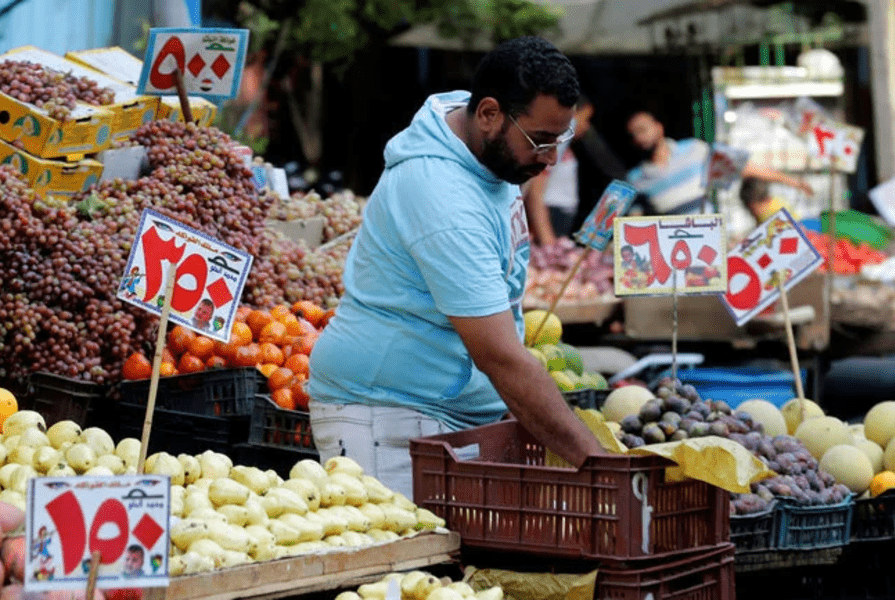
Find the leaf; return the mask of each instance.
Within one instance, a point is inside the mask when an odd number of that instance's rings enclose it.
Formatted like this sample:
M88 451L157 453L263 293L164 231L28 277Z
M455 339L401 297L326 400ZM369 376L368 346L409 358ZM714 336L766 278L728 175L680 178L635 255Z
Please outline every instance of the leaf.
M94 191L92 193L76 204L75 207L79 215L86 217L91 220L97 215L106 211L108 207L97 195Z

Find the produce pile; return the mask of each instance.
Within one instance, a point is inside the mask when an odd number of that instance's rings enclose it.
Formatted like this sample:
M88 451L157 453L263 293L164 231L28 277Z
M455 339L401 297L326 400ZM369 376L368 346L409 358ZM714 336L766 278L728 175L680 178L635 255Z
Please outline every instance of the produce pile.
M146 351L154 341L155 316L117 300L116 295L143 209L149 207L255 256L241 301L249 306L262 307L308 300L325 307L334 306L342 292L341 271L345 248L307 254L301 247L265 227L265 218L274 202L274 195L256 190L250 172L232 148L230 137L216 129L158 120L140 127L133 139L147 148L152 173L135 181L107 181L69 200L38 197L10 166L0 167L0 265L0 377L22 378L35 370L102 383L119 380L123 362L135 351Z
M541 246L532 245L526 289L526 297L549 304L557 295L570 270L581 257L585 250L570 239L564 237L558 239L554 244ZM560 303L571 303L595 299L607 295L612 295L613 285L613 265L611 253L603 254L591 251L584 260L563 294Z
M835 273L846 275L860 273L862 265L877 264L886 261L887 255L866 243L857 244L846 238L838 238L834 246L833 267ZM806 235L812 244L824 258L824 263L817 269L822 273L827 271L829 251L829 235L819 233L809 230L805 230Z
M20 101L30 103L46 111L51 118L62 121L67 120L78 101L96 106L109 105L114 102L114 90L100 86L97 82L86 77L78 77L29 61L5 60L0 63L0 91Z
M335 600L383 600L388 597L392 600L504 600L504 591L499 585L477 591L465 581L452 581L448 578L440 579L424 571L415 570L406 573L394 572L373 583L361 585L356 591L345 591L336 596Z
M332 458L323 465L307 458L296 463L285 481L274 472L235 464L225 454L208 451L198 455L158 453L148 456L144 472L171 477L170 575L178 576L289 556L296 556L334 547L361 547L390 541L445 525L443 520L365 474L357 463L345 457ZM136 438L124 438L116 444L106 431L96 427L83 430L73 421L61 421L46 429L42 415L32 411L17 411L5 420L0 451L0 502L24 511L26 483L35 476L117 475L135 473L141 444ZM14 552L24 552L22 544ZM10 513L3 507L0 515Z
M575 347L561 342L562 330L562 323L556 315L540 309L536 309L524 312L525 337L524 341L528 350L547 370L561 392L570 392L588 389L603 390L609 388L606 379L599 373L585 370L581 354Z
M271 208L269 214L269 218L286 221L319 217L325 217L322 242L325 243L360 226L362 219L362 210L365 199L357 198L351 191L345 190L334 193L324 200L318 193L313 191L307 193L295 192L288 198L278 198Z

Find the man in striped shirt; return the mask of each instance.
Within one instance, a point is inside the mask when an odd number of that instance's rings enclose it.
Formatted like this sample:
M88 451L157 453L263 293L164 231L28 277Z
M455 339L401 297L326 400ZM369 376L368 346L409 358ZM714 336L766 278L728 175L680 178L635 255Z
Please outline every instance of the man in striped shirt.
M691 138L677 141L666 137L663 124L650 112L640 111L633 114L627 121L627 129L636 147L648 154L648 158L628 173L627 180L649 199L647 212L657 214L692 214L701 212L703 202L706 192L704 176L711 146L701 140ZM782 183L798 189L809 195L814 194L811 186L803 180L772 169L749 162L742 171L742 176L751 176L765 181Z

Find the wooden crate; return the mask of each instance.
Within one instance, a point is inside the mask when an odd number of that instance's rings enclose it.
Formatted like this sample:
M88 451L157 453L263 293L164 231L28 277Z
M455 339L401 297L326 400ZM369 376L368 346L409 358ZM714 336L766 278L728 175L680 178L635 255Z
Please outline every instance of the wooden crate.
M349 549L269 561L193 575L173 578L167 588L155 588L143 591L145 600L231 600L238 599L267 600L356 586L378 580L390 572L418 569L450 561L460 547L460 536L456 532L438 533L432 532L380 545L353 550Z

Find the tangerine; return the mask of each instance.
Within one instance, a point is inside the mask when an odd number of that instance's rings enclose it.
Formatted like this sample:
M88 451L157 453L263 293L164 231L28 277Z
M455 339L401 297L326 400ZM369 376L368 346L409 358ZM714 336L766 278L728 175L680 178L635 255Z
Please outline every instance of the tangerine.
M268 388L272 391L283 388L287 388L292 385L292 382L294 378L294 374L292 370L284 367L278 367L268 378Z
M306 335L300 337L293 345L293 353L298 353L308 355L310 355L316 340L316 336Z
M197 335L190 343L188 347L188 351L195 356L204 361L206 361L211 357L214 352L215 347L214 340L204 335Z
M260 363L261 350L259 345L253 342L250 344L238 347L235 352L232 363L237 366L255 366Z
M260 344L261 352L261 363L273 363L279 366L283 365L285 358L283 351L279 346L271 342L263 342Z
M307 411L310 398L305 389L305 381L302 379L291 386L290 389L294 406L294 410Z
M257 341L260 343L270 342L278 345L282 344L283 340L287 333L286 325L278 321L272 321L261 329L257 337Z
M301 353L292 353L282 365L292 370L295 374L307 377L309 373L309 356Z
M870 491L871 497L876 497L888 490L895 488L895 472L884 470L874 476L870 484Z
M246 320L246 323L252 331L253 339L257 340L264 326L272 322L273 318L267 311L257 310L253 310L249 314Z
M181 325L177 325L167 334L167 345L176 357L187 351L190 342L195 338L197 334L191 330Z
M178 362L178 370L182 373L195 373L205 370L205 363L199 358L189 352L185 352L180 358Z
M4 388L0 388L0 427L7 418L18 410L18 405L15 396L8 390Z
M160 371L159 369L160 376L170 376L178 374L177 367L173 361L162 361L160 364Z
M270 309L270 315L274 320L278 321L283 322L283 319L289 316L294 316L288 306L283 304L279 304Z
M264 378L269 378L273 372L275 372L279 367L279 365L271 363L263 363L256 366L256 368L266 377Z
M235 322L231 329L230 343L233 343L237 345L247 345L253 341L253 334L251 329L246 322Z
M133 380L150 378L152 371L152 366L149 360L142 353L136 352L131 355L125 362L122 368L122 375L124 379Z
M312 324L316 328L324 316L325 312L322 308L310 301L306 300L301 300L294 303L292 307L292 312L298 316L302 317Z
M305 333L305 329L298 318L292 315L292 319L285 321L285 323L287 330L287 337L294 337L302 335Z
M321 329L325 327L331 320L335 316L336 308L329 308L325 313L318 326Z
M295 410L295 403L293 399L291 390L288 388L281 388L274 390L271 394L271 399L280 407L289 410Z
M240 305L236 310L234 318L236 322L245 322L248 316L253 310L250 306L244 305Z
M227 365L227 361L224 357L214 354L207 358L205 364L207 369L214 369L225 368Z
M176 360L172 352L165 346L162 351L162 362L169 362L173 363L177 361Z
M226 343L225 342L215 341L214 350L214 354L223 358L229 364L233 363L236 351L243 344L238 344L233 341L233 337L231 335L231 341Z

